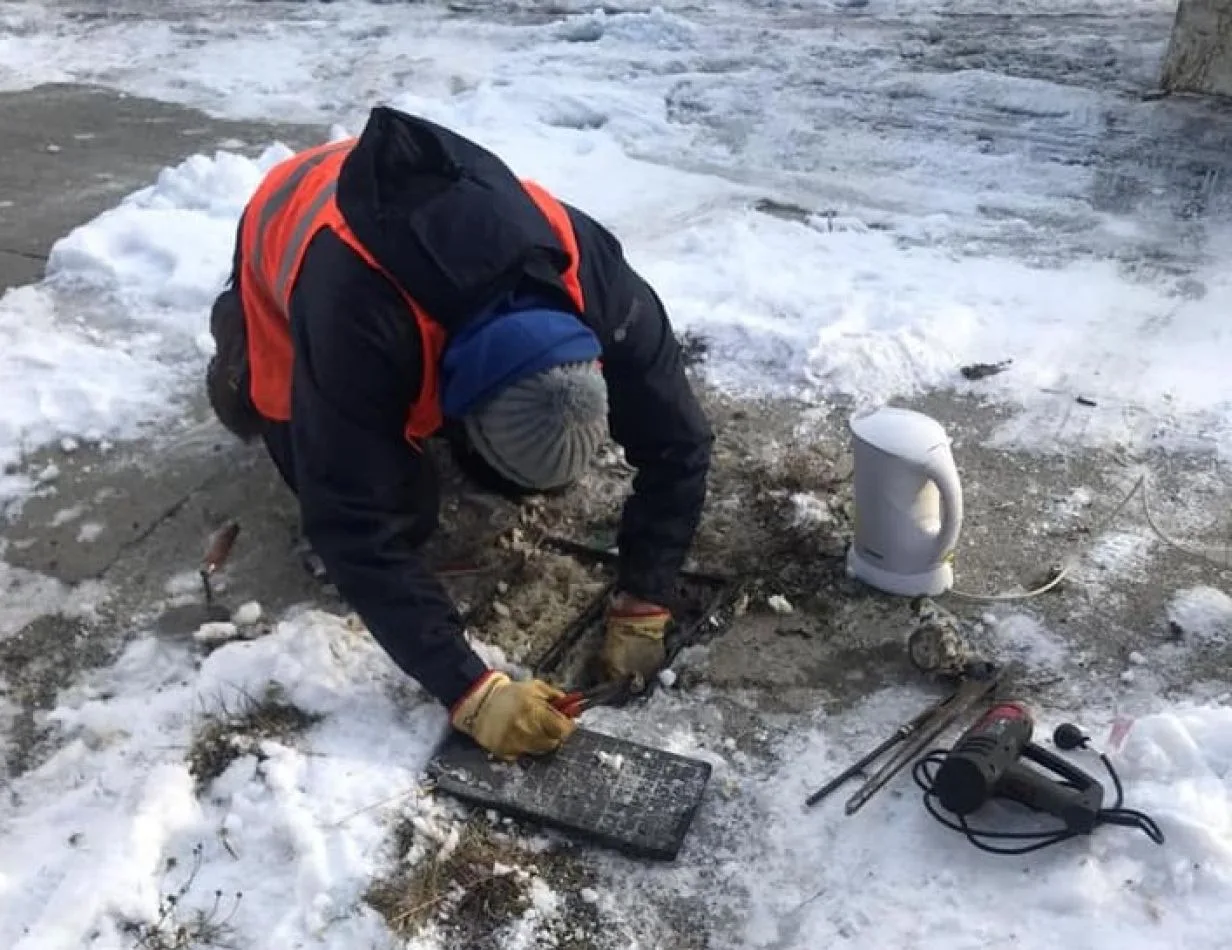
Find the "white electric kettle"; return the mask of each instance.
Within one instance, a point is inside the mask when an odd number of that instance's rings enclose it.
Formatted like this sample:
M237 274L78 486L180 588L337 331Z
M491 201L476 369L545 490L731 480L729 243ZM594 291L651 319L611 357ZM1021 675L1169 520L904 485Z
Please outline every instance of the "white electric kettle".
M886 593L904 596L937 596L953 585L952 554L960 532L963 515L962 492L947 433L936 420L915 411L898 408L883 408L851 419L854 459L855 530L847 561L848 574Z

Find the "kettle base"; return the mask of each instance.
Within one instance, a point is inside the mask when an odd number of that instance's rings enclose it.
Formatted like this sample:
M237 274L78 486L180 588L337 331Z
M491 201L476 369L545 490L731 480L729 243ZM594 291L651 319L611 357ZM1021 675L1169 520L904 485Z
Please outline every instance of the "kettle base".
M937 596L950 589L953 583L953 568L949 562L941 562L925 572L906 574L888 571L862 558L853 544L848 550L847 561L847 575L879 590L894 595L908 597Z

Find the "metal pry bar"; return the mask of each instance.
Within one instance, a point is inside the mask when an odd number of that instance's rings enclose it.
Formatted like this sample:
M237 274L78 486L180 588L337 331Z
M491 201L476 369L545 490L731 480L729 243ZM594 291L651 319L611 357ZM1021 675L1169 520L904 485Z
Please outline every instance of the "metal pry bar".
M822 800L851 778L860 773L892 748L909 738L917 732L942 708L954 698L952 693L927 707L910 720L899 726L895 732L862 757L809 796L805 803L807 807L811 807Z

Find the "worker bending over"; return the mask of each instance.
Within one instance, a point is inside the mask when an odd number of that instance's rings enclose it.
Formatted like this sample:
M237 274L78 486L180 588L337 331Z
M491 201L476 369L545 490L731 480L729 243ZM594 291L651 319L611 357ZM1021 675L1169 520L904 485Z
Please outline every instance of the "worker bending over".
M260 439L299 503L303 533L341 593L396 664L450 709L450 722L493 753L506 757L551 751L570 735L575 725L550 705L561 692L538 680L519 682L488 668L465 641L460 613L419 553L438 523L438 482L424 442L441 435L473 470L517 492L545 492L569 486L582 474L609 433L637 471L619 526L618 593L608 606L602 660L606 676L652 675L663 662L668 596L693 540L703 504L713 435L685 376L681 350L656 292L629 266L615 237L589 216L514 174L498 157L466 138L418 117L380 106L358 137L302 151L270 169L241 215L232 276L210 314L216 350L206 374L210 401L221 422L242 440Z

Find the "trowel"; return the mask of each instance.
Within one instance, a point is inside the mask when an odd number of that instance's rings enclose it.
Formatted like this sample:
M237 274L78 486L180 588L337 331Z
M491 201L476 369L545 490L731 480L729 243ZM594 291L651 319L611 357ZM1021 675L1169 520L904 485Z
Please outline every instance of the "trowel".
M210 535L198 569L202 587L202 601L170 607L159 616L156 623L160 633L172 637L190 637L203 625L207 623L227 621L231 619L231 610L217 598L214 580L216 574L223 568L231 553L240 530L238 521L230 520Z

